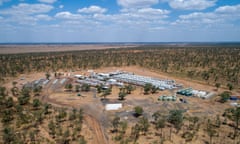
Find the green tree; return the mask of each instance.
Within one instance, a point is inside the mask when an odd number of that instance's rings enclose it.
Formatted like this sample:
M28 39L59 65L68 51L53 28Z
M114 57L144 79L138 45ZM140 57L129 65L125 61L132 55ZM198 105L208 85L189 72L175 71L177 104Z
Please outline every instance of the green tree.
M119 94L118 93L119 100L124 100L127 95L127 93L126 93L124 88L121 88Z
M237 135L237 133L240 121L240 107L236 107L236 108L232 110L232 116L235 123L234 136L235 138Z
M13 98L12 97L8 97L8 98L5 103L6 104L6 108L10 108L13 107L14 103Z
M209 72L205 71L203 71L202 74L202 78L207 81L210 77L210 76Z
M17 83L18 82L14 81L12 83L13 87L16 87Z
M146 131L147 133L150 126L148 119L149 118L143 117L141 119L140 117L139 123L141 130L144 134L145 135L146 135Z
M56 121L59 122L60 122L64 121L67 116L67 114L66 110L62 108L62 109L59 110L57 115L54 117L56 117Z
M212 144L212 139L213 137L216 133L216 131L212 125L210 119L208 119L207 128L206 130L209 137L210 138L209 143Z
M227 86L230 91L233 90L234 87L233 86L231 83L228 83Z
M42 86L38 86L34 87L33 91L35 96L37 96L41 93L42 89Z
M160 129L161 129L161 138L163 135L162 131L165 126L166 121L165 120L164 118L159 118L161 119L158 119L155 125L155 126L157 130Z
M157 111L153 113L152 117L154 118L154 123L155 121L156 123L161 116L161 112L159 111Z
M30 89L25 87L23 87L21 91L19 98L18 96L18 101L20 105L24 105L28 103L30 99Z
M97 92L100 93L102 92L102 85L97 85L96 88L97 88Z
M80 88L80 85L75 85L75 91L78 92L79 92Z
M126 132L128 125L126 121L120 121L119 125L120 129L120 132L123 134Z
M63 144L69 144L70 140L69 138L70 134L70 132L68 128L63 134L63 136L61 142Z
M239 126L240 120L240 107L235 107L237 108L232 108L226 109L223 115L227 117L229 119L235 122L234 131L234 139L237 135L237 131Z
M87 142L84 137L80 137L78 141L78 144L87 144Z
M180 130L183 123L183 115L181 110L171 110L169 113L168 122L169 122L174 125L174 126L177 130L178 132Z
M218 90L220 88L221 84L220 83L216 83L215 86L217 89Z
M111 88L107 88L107 89L103 91L102 95L103 99L106 99L107 96L111 94L112 91Z
M54 77L57 78L58 78L58 73L56 72L54 72Z
M48 79L49 81L50 76L51 76L49 72L47 72L46 74L45 72L46 79Z
M113 118L115 119L112 120L112 124L113 128L112 132L118 132L118 128L120 123L120 117L117 116Z
M161 129L161 138L163 136L162 131L165 126L166 120L166 118L162 116L160 111L155 111L157 112L154 112L152 116L154 119L155 128L158 130L159 129Z
M200 120L199 119L197 116L192 116L194 117L190 117L189 120L190 121L192 122L195 127L196 123Z
M221 126L221 122L220 117L218 114L216 117L216 125L215 123L216 127L220 128L219 127Z
M44 114L46 115L50 113L49 108L50 110L51 106L50 104L44 104L43 113Z
M37 134L37 130L33 130L29 132L29 137L31 142L34 143L36 140Z
M14 119L13 115L13 111L10 109L5 109L4 111L3 109L2 116L2 121L1 119L2 123L7 124L13 120Z
M55 137L56 131L56 127L54 122L53 121L52 119L48 124L49 134L53 136L51 137Z
M153 94L157 92L158 88L156 86L152 86L151 89L151 93Z
M134 115L137 117L141 116L143 113L143 108L139 106L135 106L137 107L134 107Z
M221 93L220 96L221 97L220 102L225 103L230 97L230 92L224 91L226 92Z
M132 127L131 134L132 139L133 137L133 139L135 143L138 139L140 135L141 128L139 124L134 124L136 125Z
M88 84L84 84L81 86L81 90L86 92L90 91L90 85Z
M34 114L34 117L37 124L41 124L42 123L44 119L43 115L43 111L36 111L32 114Z
M29 113L24 113L24 111L22 111L18 113L18 117L17 118L19 125L19 127L24 124L25 124L29 123L30 119L29 115L27 114Z
M5 97L7 94L6 88L5 87L1 87L0 85L0 96Z
M69 116L69 120L71 121L76 119L77 117L77 110L74 108Z
M19 113L23 111L23 106L19 104L17 104L16 107L16 112Z
M39 99L34 99L32 105L34 109L38 109L41 105L41 101L40 103Z
M134 89L134 87L133 86L129 84L130 85L125 86L127 92L125 93L130 94L131 94L131 93Z
M3 140L4 144L10 144L15 140L15 136L14 131L12 128L8 127L7 127L3 129Z
M73 85L70 83L65 85L65 89L67 89L67 91L72 91Z
M148 83L144 85L144 94L148 94L149 92L152 88L152 84Z
M83 121L84 116L84 112L83 109L80 108L78 112L77 118L78 118L79 123L82 123Z
M195 72L196 71L192 70L187 72L187 76L191 78L192 79L195 73Z

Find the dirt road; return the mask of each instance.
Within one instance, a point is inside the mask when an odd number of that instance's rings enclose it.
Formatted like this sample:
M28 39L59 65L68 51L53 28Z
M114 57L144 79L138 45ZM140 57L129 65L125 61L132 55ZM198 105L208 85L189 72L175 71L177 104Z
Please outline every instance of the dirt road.
M97 144L108 144L108 143L104 135L104 133L98 121L93 117L89 115L85 115L85 118L84 116L86 123L87 121L87 125L92 128L93 131L95 136L94 138L94 142L92 143Z
M84 119L86 123L86 124L92 131L94 136L93 139L93 144L108 144L108 142L104 134L104 132L100 123L97 119L87 113L84 114ZM50 104L54 104L52 105L61 107L63 106L69 108L73 108L73 105L59 102L55 100L51 99L47 96L44 96L42 99L42 101L46 102Z

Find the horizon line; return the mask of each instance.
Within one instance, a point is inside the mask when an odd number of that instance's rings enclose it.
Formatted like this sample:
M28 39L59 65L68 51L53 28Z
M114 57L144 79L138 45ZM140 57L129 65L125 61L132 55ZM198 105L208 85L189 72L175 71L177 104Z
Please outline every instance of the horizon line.
M0 45L9 45L26 44L51 44L49 45L54 44L217 44L221 43L225 44L223 43L229 44L227 43L231 44L233 43L237 44L239 43L240 45L240 41L204 41L206 42L202 41L201 42L195 41L178 41L174 42L173 40L173 42L169 41L170 42L0 42Z

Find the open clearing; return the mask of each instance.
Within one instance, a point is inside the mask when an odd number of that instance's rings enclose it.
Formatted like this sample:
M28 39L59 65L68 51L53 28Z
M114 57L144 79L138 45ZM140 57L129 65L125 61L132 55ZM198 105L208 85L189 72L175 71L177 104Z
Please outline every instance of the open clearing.
M128 45L122 44L124 45L119 45L113 44L115 45L107 44L99 44L93 45L95 44L88 45L84 44L68 45L56 45L52 44L50 45L0 45L0 54L14 54L25 53L29 53L48 52L54 52L71 51L90 50L111 49L109 48L124 48L135 47L138 45Z
M139 106L143 107L144 111L143 115L147 117L151 120L152 114L158 110L162 112L163 114L167 114L169 110L178 109L185 111L189 115L201 117L213 117L222 114L225 109L230 107L229 103L222 104L215 101L216 97L209 99L204 100L200 98L196 97L188 97L177 95L177 101L173 102L165 101L165 102L157 100L160 95L173 95L177 90L168 90L160 91L155 94L151 94L147 95L143 94L143 88L137 85L136 88L130 95L127 95L126 100L122 101L118 100L119 87L113 86L111 95L107 96L107 100L102 100L101 95L97 94L95 88L91 88L89 92L80 92L82 96L78 96L77 97L78 93L73 91L69 92L65 91L64 87L66 83L71 83L76 86L76 79L73 78L73 75L78 74L86 74L88 70L85 70L72 72L70 77L62 76L59 80L52 77L49 83L43 87L43 96L41 96L42 101L52 104L56 106L71 108L83 108L86 115L85 118L87 128L88 126L91 130L93 135L89 141L89 142L94 143L115 143L110 136L109 138L109 128L111 128L111 121L113 117L117 115L123 120L127 120L130 125L132 125L137 122L138 119L133 116L133 109L135 106ZM107 68L102 68L93 71L98 72L109 72L118 70L132 72L139 75L148 76L156 78L169 79L174 79L178 83L184 84L184 87L191 87L195 89L209 91L209 92L214 91L217 93L224 91L224 89L220 89L216 92L216 88L193 81L186 79L182 79L171 77L161 73L156 73L152 71L142 68L138 67L122 67L118 68L114 67ZM16 79L9 79L9 82L4 85L9 88L12 86L12 81L17 81L19 86L27 83L45 77L45 73L36 73L32 74L26 74L22 75ZM106 103L123 103L123 108L117 111L106 111L104 108ZM187 100L187 103L183 103L179 101L179 97ZM139 141L144 142L144 139ZM65 83L61 83L62 80Z

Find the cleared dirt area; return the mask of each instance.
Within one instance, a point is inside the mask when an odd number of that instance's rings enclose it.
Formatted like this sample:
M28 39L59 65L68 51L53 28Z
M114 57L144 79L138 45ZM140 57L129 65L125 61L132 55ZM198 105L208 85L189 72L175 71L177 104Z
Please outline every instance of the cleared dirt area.
M104 144L108 143L106 140L105 135L104 137L104 133L100 125L99 126L99 122L93 117L89 115L86 115L85 118L86 123L87 121L88 126L92 128L94 133L94 138L95 136L93 143L96 144Z
M168 75L164 73L162 73L156 72L148 69L137 67L133 67L134 66L130 67L114 67L98 69L97 69L93 71L100 72L107 72L119 70L130 72L134 72L133 73L145 76L153 77L162 79L166 79L175 80L176 82L184 85L184 87L190 87L201 90L201 89L204 90L212 91L216 89L216 88L205 84L201 84L203 83L199 81L195 81L188 79L182 79Z
M141 106L145 110L143 115L147 117L151 120L152 118L152 114L158 110L165 114L169 113L169 110L178 109L183 110L188 115L202 117L200 118L210 117L222 114L225 109L230 107L230 102L223 104L215 101L216 97L209 99L203 99L196 97L189 97L177 95L177 101L159 101L157 100L160 95L173 95L177 90L169 90L159 91L158 93L145 95L143 92L143 88L139 86L135 86L135 90L131 94L127 95L125 100L123 101L118 100L119 87L113 86L111 94L107 96L107 100L102 100L101 94L97 94L95 88L91 88L89 92L82 92L68 91L64 89L65 83L72 83L74 87L77 84L73 75L78 74L83 75L88 73L87 70L77 71L71 73L71 76L63 76L58 79L54 78L53 74L48 84L43 87L43 94L42 99L43 101L57 106L71 108L83 108L85 115L85 125L90 129L91 135L88 142L94 144L114 143L109 129L111 129L111 121L114 116L119 116L122 120L126 120L129 124L129 127L135 124L139 120L133 116L133 108L136 106ZM132 72L136 74L146 76L163 79L168 79L175 80L179 84L183 84L184 87L191 87L198 90L202 90L210 92L215 92L217 94L226 90L220 88L217 92L215 87L204 85L202 82L194 81L187 79L182 79L174 77L161 73L157 73L153 71L138 67L111 67L107 68L103 68L94 70L96 72L110 72L119 70L123 71ZM45 73L34 73L30 74L26 74L14 79L9 79L9 83L4 84L7 88L12 88L12 81L17 81L19 86L25 83L40 79L45 77ZM106 103L123 103L123 108L117 111L106 111L104 107ZM148 143L148 138L152 139L156 138L153 134L140 139L139 142ZM185 143L183 142L173 135L174 142ZM181 98L186 99L187 103L183 103L178 100ZM196 141L196 143L201 143L201 141ZM66 79L64 83L60 82Z
M89 50L111 49L109 48L124 48L135 47L138 45L119 45L113 44L115 45L105 44L100 44L92 45L94 44L88 45L81 44L77 45L78 44L74 45L50 45L44 44L42 45L0 45L0 54L10 54L25 53L29 53L46 52L54 52L71 51Z

